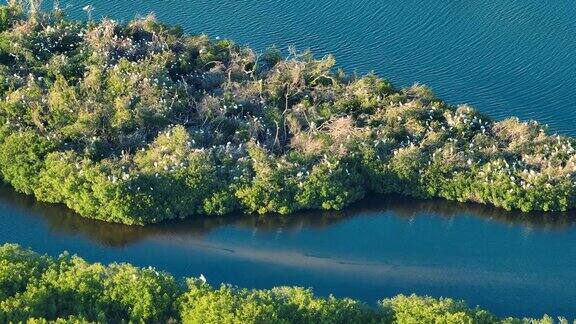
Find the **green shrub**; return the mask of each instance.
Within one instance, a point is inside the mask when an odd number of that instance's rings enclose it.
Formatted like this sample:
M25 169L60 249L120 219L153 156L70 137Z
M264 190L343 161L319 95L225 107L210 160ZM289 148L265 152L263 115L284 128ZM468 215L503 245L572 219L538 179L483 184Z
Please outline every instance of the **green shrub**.
M10 183L16 190L27 194L31 194L38 183L38 176L44 165L44 157L54 148L55 143L43 137L32 131L27 131L10 134L0 145L0 167L4 180Z

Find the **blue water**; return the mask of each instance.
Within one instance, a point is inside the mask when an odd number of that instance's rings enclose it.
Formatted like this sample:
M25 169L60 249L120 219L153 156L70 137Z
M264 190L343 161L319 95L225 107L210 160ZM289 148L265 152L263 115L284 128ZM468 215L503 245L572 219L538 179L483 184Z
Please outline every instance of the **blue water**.
M106 16L123 21L153 12L160 20L182 26L189 33L206 33L213 37L231 38L237 42L261 50L273 44L284 50L291 44L300 49L312 49L319 57L331 52L335 55L339 66L350 72L364 73L374 71L402 87L416 82L427 84L441 97L454 104L467 103L492 116L503 119L513 114L523 119L533 119L549 124L551 130L576 136L576 106L573 100L576 96L576 2L572 0L491 0L465 1L443 0L291 0L195 0L60 0L72 17L86 19L86 14L80 9L87 4L95 6L94 17Z
M4 189L0 194L0 242L14 242L54 255L66 250L100 262L125 261L144 266L152 265L181 277L205 274L210 283L230 282L239 286L265 288L278 285L311 286L320 294L355 297L372 304L379 298L401 293L413 293L461 298L502 315L539 316L543 314L576 316L576 228L573 215L516 214L486 207L451 203L407 201L394 198L373 198L341 213L313 213L282 218L266 217L213 218L141 228L97 223L82 219L63 208L39 204ZM319 56L334 53L339 66L350 72L377 72L399 86L424 83L432 87L439 96L454 104L468 103L499 119L512 115L548 123L552 131L576 135L574 100L576 92L576 2L566 0L544 1L529 0L427 1L403 0L295 0L291 1L269 0L163 0L60 0L72 17L84 19L83 5L93 4L96 18L106 16L123 21L152 12L162 21L183 26L189 33L206 33L214 37L229 38L260 51L271 45L284 49L291 44L300 49L310 48Z
M205 275L211 284L230 283L243 287L266 288L282 285L312 287L318 294L357 298L371 304L382 298L402 293L454 297L491 310L501 316L540 316L544 313L576 317L576 225L574 215L516 214L482 206L433 201L427 202L390 197L376 197L362 202L342 212L316 212L285 217L269 216L262 218L252 216L208 218L144 227L130 227L86 220L61 207L36 203L32 199L3 188L0 192L0 243L13 242L56 256L64 250L78 254L93 262L128 262L142 266L154 266L180 277Z

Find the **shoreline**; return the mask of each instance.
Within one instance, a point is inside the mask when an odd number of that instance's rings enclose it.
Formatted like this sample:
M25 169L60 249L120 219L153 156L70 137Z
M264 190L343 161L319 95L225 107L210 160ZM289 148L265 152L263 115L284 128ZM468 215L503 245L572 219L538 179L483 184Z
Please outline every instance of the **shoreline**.
M270 289L244 289L224 284L218 289L208 285L203 275L197 278L176 279L167 272L158 272L153 267L139 268L126 263L105 265L98 263L89 263L78 257L63 253L58 259L39 254L14 244L5 244L0 247L0 257L5 273L25 272L27 276L13 276L5 278L0 293L3 299L0 303L0 318L7 321L36 320L56 320L79 323L110 321L115 322L123 320L165 322L219 322L228 320L249 321L311 323L321 321L329 321L335 323L365 322L376 323L402 323L408 321L445 321L497 323L548 323L552 318L546 315L541 320L531 319L498 318L486 310L468 307L465 302L451 299L400 295L380 300L375 307L348 298L316 297L311 289L292 287L278 287ZM49 295L36 293L38 291L49 292ZM50 303L54 308L45 306Z
M0 50L0 66L4 71L0 117L0 169L3 180L17 190L44 202L64 204L84 217L130 225L144 225L174 219L235 213L286 214L307 210L339 210L372 194L395 194L424 199L434 198L491 205L507 210L534 211L565 211L576 208L576 141L570 137L547 134L544 126L512 118L496 122L467 106L449 106L421 84L399 90L375 75L351 76L335 69L332 55L316 60L311 53L291 50L286 58L274 47L260 54L227 40L210 40L206 36L184 35L180 28L161 24L152 15L122 25L110 20L82 22L65 19L63 11L26 13L18 6L3 6L2 37L13 44Z

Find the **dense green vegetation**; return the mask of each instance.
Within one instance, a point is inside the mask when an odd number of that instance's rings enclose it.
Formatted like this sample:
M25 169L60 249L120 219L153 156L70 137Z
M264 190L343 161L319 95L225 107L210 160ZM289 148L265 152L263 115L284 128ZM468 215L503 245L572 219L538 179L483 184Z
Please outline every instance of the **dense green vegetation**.
M3 181L43 202L63 203L85 217L129 224L143 224L196 215L226 214L234 211L287 214L302 209L340 209L370 193L397 193L422 198L441 197L445 199L493 204L507 209L561 211L574 208L576 158L573 138L549 135L541 125L512 118L496 122L467 106L452 107L435 97L427 87L417 85L401 90L375 75L352 76L334 68L335 61L331 55L317 60L308 52L301 53L291 50L285 59L275 47L260 54L226 40L211 40L205 35L185 35L179 28L167 26L149 16L124 25L111 20L80 22L66 19L61 11L39 12L33 4L26 11L19 1L11 1L0 9L0 170Z
M109 322L116 323L124 321L203 323L554 323L553 319L547 316L540 320L507 318L499 319L485 310L469 308L464 302L450 299L399 295L393 298L381 300L375 308L351 299L325 298L315 297L310 289L282 287L265 290L250 290L224 285L216 289L199 279L187 279L184 285L167 273L159 272L152 268L139 268L126 264L113 264L106 266L97 263L91 264L78 257L64 253L57 259L35 253L12 244L0 246L0 322L20 322L43 323L54 321L61 323Z

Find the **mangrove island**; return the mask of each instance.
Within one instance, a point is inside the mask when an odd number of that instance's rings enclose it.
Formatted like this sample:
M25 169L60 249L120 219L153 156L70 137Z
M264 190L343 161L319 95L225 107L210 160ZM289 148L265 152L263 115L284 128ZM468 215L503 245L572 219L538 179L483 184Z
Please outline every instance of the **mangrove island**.
M335 68L334 57L314 58L310 52L291 49L285 56L275 47L260 53L227 40L211 39L205 35L191 35L148 16L123 25L111 19L79 21L67 19L60 9L44 12L32 6L26 10L17 1L0 8L0 168L3 181L40 201L64 204L83 216L110 222L141 225L197 215L227 214L235 212L288 214L302 209L339 209L372 193L394 193L426 199L436 197L487 204L525 211L565 211L576 206L576 158L574 138L551 134L536 121L522 122L516 118L494 120L465 105L451 106L435 96L429 88L418 84L401 90L373 74L356 76Z

